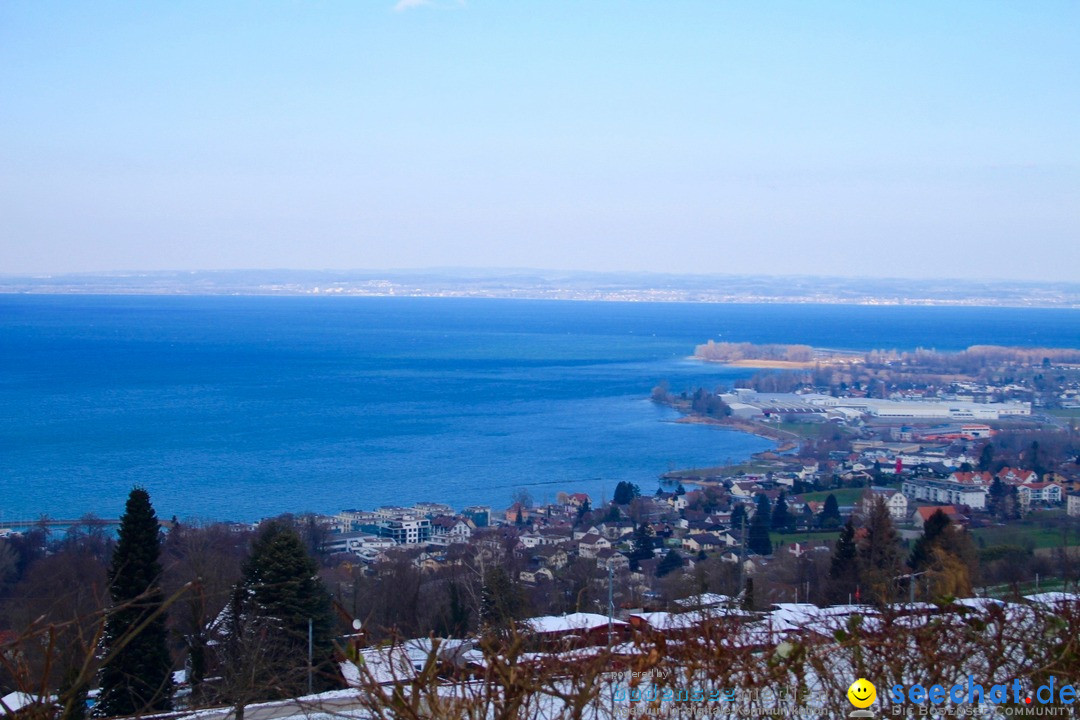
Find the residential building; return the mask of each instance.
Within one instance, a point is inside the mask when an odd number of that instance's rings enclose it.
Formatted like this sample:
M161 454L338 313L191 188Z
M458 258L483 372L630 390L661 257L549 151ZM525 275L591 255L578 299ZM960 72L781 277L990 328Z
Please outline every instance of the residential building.
M1063 488L1055 482L1027 482L1017 487L1017 491L1022 504L1027 505L1034 504L1053 504L1061 502L1063 495Z
M1019 486L1026 483L1033 483L1039 480L1037 473L1031 470L1024 470L1016 468L1006 467L997 472L996 477L1006 484L1014 486Z
M471 506L466 508L462 511L462 515L471 520L476 528L489 526L491 523L491 508L488 506L481 506Z
M581 538L577 543L578 555L584 558L596 558L599 551L611 548L611 543L601 535L595 533L591 533Z
M381 518L376 522L363 525L361 529L366 532L373 533L381 537L389 538L397 544L419 544L428 542L432 534L431 520L406 514L390 518Z
M982 509L986 507L987 486L970 482L956 481L951 479L917 478L910 478L903 480L902 491L909 502L918 500L946 504L962 505L975 509ZM954 475L967 475L962 473L954 473Z
M472 537L473 527L469 520L453 516L441 515L431 519L431 537L433 541L441 541L447 543L465 543Z
M907 497L902 492L895 489L875 486L867 489L860 500L860 510L864 515L869 513L873 503L878 498L883 499L892 519L896 521L906 520L909 514Z

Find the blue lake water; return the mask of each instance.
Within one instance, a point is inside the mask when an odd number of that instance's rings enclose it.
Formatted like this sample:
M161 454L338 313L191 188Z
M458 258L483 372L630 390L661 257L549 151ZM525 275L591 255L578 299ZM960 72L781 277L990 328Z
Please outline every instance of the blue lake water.
M767 440L715 428L675 424L673 413L646 400L656 382L666 378L674 389L727 385L752 371L705 365L685 359L705 339L787 342L848 349L933 347L949 351L973 344L1080 346L1080 311L1051 309L607 303L391 298L39 296L0 296L0 521L38 516L73 517L89 512L115 518L132 484L148 487L161 516L249 520L281 512L330 511L427 500L506 507L515 489L526 488L540 502L563 490L610 496L617 481L629 480L652 492L659 474L673 467L700 466L744 457L772 446Z

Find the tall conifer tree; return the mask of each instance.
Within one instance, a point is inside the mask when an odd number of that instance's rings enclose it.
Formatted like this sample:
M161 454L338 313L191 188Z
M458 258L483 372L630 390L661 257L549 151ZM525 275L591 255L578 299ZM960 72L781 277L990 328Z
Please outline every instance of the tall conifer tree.
M897 583L904 570L899 536L896 531L888 509L883 498L877 497L871 507L867 520L865 537L858 545L861 576L868 599L879 604L891 602L897 593Z
M757 555L772 555L772 545L769 533L772 520L770 503L768 497L763 494L758 494L756 502L756 510L751 520L748 532L747 547Z
M166 615L163 607L164 595L160 585L161 578L159 524L147 491L136 486L130 493L120 525L118 542L109 571L110 592L113 605L107 616L103 647L105 660L100 677L100 700L95 711L99 716L111 716L171 710L172 692L172 664L166 641Z
M307 551L297 532L285 523L272 521L263 525L254 541L251 554L245 566L243 586L249 599L250 620L273 640L275 665L267 674L266 698L295 696L304 693L307 685L308 631L311 620L313 660L313 689L319 691L338 686L333 660L333 618L331 597L319 577L317 564Z
M827 596L830 603L837 604L848 603L855 595L858 588L859 576L857 549L855 539L855 530L851 517L842 528L833 550L830 564Z
M820 526L823 528L833 528L837 527L842 523L837 500L834 494L830 493L826 498L820 518Z

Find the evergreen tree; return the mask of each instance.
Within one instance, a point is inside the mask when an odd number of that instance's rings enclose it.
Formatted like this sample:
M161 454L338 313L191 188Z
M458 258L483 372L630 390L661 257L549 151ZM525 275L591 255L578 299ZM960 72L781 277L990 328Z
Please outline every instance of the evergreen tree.
M988 491L987 498L987 511L1001 522L1005 522L1021 518L1021 505L1018 492L1015 486L1008 485L995 477Z
M1029 464L1031 469L1036 473L1037 477L1041 477L1045 471L1041 463L1039 442L1036 440L1031 443L1029 455Z
M743 503L736 503L732 509L730 522L732 530L740 534L740 538L743 530L743 525L746 518L746 510Z
M771 525L771 511L769 499L766 495L760 493L757 497L757 507L749 526L747 544L748 549L758 555L772 555L772 545L769 533Z
M933 559L933 548L939 545L943 534L951 528L951 521L943 511L937 509L924 524L923 535L915 542L909 561L910 566L914 572L922 572L929 567Z
M483 625L491 629L507 630L511 627L514 620L519 619L524 613L526 602L520 587L515 583L503 567L496 566L485 574L481 591L481 602L480 619Z
M614 503L620 505L625 505L629 504L636 498L640 496L640 489L635 483L621 481L617 484L613 498Z
M895 596L896 578L903 573L903 564L899 539L883 497L877 497L871 507L867 523L865 540L859 545L859 555L861 575L868 599L878 603L891 602Z
M129 494L109 572L109 585L112 607L107 616L103 644L105 661L100 674L100 699L94 713L103 716L129 715L170 710L173 689L171 659L166 642L166 619L161 579L159 523L146 490L136 487Z
M837 604L847 603L855 594L859 584L859 573L857 551L855 540L855 528L850 517L841 530L840 535L834 547L830 564L827 596L830 603Z
M987 443L981 450L979 459L978 468L981 471L990 471L993 465L995 449L992 443Z
M680 569L684 563L683 559L679 553L672 548L657 565L656 572L656 577L663 577L676 570Z
M589 500L585 500L578 508L576 514L576 520L575 524L580 523L586 514L591 513L591 504Z
M793 519L788 509L785 493L782 490L773 509L771 521L771 530L778 532L782 532L790 530L793 523Z
M654 557L654 546L653 537L647 525L643 523L638 525L635 529L632 543L633 547L629 557L631 569L635 571L639 568L640 561L650 559Z
M841 518L837 500L834 494L830 493L826 498L820 518L820 526L824 529L830 529L840 526L841 522Z
M265 699L297 696L306 692L308 672L308 650L309 620L311 625L313 680L313 689L320 691L339 686L333 660L333 644L334 622L330 595L319 578L317 564L306 550L303 542L295 530L284 522L270 521L260 528L245 566L242 587L250 603L244 611L253 614L253 623L261 633L272 638L277 649L273 654L273 667L262 673L268 676Z

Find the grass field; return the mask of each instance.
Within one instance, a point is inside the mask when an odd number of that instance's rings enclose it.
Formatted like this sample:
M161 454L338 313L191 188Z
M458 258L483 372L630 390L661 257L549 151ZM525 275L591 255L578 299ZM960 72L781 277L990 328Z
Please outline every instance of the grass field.
M837 501L840 506L853 505L859 500L863 492L864 488L844 488L806 493L802 497L807 501L819 501L824 502L830 494L835 495Z
M1049 527L1035 520L1026 520L1002 526L972 529L972 535L979 547L989 547L997 545L1013 545L1037 549L1062 547L1063 535L1061 529ZM1070 529L1066 538L1067 547L1075 547L1080 545L1080 532L1075 529Z
M770 538L774 545L778 542L786 544L790 544L798 542L802 543L808 540L821 541L835 541L839 536L839 531L813 531L809 533L805 531L792 533L780 533L774 532L770 533Z
M1059 409L1044 409L1040 411L1048 415L1065 418L1075 418L1080 419L1080 408Z

